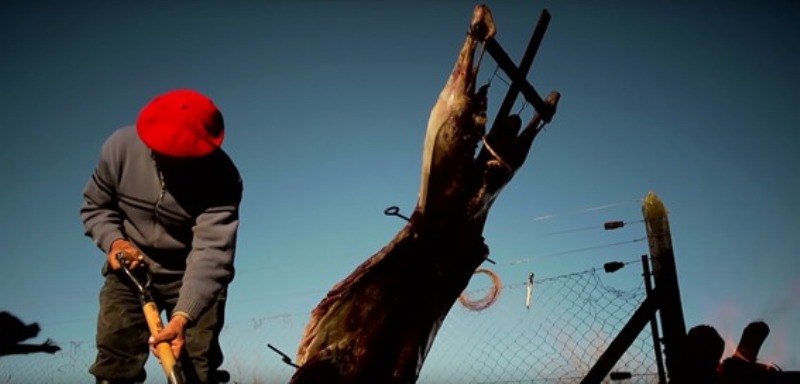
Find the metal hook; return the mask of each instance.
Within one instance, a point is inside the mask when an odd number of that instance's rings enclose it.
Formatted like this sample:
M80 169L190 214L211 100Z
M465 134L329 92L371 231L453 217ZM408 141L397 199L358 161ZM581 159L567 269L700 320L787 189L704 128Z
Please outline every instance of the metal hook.
M390 206L392 207L389 207L384 210L384 214L388 216L396 216L408 222L410 222L410 218L403 215L399 213L399 207L395 206Z
M287 355L275 347L268 343L267 346L282 357L282 362L286 363L286 364L298 369L301 367L292 362L291 358Z
M399 207L395 206L390 206L384 210L384 214L388 216L396 216L407 221L408 222L410 222L410 218L406 217L406 216L399 213ZM487 257L485 257L485 261L486 261L492 264L496 264L497 263L493 260Z

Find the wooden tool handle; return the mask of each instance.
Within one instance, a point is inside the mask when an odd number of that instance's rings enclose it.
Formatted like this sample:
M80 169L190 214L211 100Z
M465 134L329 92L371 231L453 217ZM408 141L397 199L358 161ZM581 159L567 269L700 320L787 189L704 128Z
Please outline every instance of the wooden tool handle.
M167 377L170 378L170 382L174 384L179 384L175 381L181 382L176 371L177 362L176 358L173 354L170 344L166 342L161 342L156 345L156 347L162 367ZM157 334L164 328L158 308L152 301L144 304L143 309L147 323L152 334Z

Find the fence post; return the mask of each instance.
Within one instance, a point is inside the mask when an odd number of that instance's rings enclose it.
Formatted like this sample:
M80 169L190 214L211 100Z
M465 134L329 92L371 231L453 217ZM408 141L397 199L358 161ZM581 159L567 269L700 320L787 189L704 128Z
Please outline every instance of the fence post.
M646 196L643 202L642 209L645 222L650 253L652 262L655 290L660 292L658 309L663 331L663 338L665 361L668 375L670 382L682 382L684 377L683 365L681 361L686 334L686 328L682 308L677 272L673 250L667 209L658 197L651 191Z
M667 384L664 366L661 345L661 337L655 313L654 313L650 320L652 337L654 345L654 350L659 380L659 384ZM645 287L647 296L651 296L653 290L652 286L650 262L648 256L649 255L642 255L641 257Z

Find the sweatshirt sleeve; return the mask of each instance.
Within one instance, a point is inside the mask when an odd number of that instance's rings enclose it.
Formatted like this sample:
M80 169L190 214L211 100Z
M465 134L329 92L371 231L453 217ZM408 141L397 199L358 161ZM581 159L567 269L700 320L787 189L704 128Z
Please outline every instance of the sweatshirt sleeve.
M117 162L120 156L118 147L119 133L113 135L103 144L98 163L90 179L83 190L83 202L79 213L85 228L85 235L93 239L95 243L104 253L108 252L113 241L120 238L124 238L122 226L122 219L119 210L116 196Z
M188 257L183 282L174 312L186 314L191 320L196 320L201 313L206 309L223 289L232 281L234 274L234 260L239 220L239 208L242 192L242 180L237 176L235 180L228 183L230 187L225 191L220 192L219 203L207 209L197 217L193 233L192 249Z

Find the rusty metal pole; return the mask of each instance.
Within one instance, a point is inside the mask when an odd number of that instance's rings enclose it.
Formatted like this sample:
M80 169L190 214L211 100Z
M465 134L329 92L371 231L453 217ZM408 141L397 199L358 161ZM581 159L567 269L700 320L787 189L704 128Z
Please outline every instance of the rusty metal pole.
M653 192L649 192L643 202L642 209L645 222L651 258L655 290L661 293L658 304L663 336L664 352L667 371L670 382L679 383L684 381L685 375L683 368L682 356L686 337L686 327L683 313L676 266L673 249L667 209L661 201Z
M656 289L652 294L647 296L620 331L618 334L586 374L580 383L583 384L600 384L612 370L614 366L633 343L638 336L655 314L659 299L659 294Z

